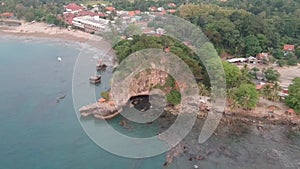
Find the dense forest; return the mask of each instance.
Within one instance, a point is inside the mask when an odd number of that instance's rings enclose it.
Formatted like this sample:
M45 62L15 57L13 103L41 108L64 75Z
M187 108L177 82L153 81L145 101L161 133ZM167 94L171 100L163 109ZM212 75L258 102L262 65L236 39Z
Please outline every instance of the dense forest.
M217 0L175 0L147 1L137 0L133 2L118 0L113 0L112 3L118 9L130 10L137 9L145 11L151 6L162 6L166 9L169 9L168 3L172 2L177 4L179 8L177 15L184 18L201 27L207 36L215 46L220 55L224 55L228 54L238 56L253 56L261 52L269 52L278 59L291 60L290 63L297 61L295 56L284 56L282 52L282 48L284 44L300 45L300 0L291 0L287 1L281 0L268 0L264 1L250 0L246 1L234 0L229 0L226 2L221 2ZM300 56L298 51L298 60Z
M190 4L181 7L179 10L179 16L183 17L200 26L208 37L213 43L219 52L221 54L226 52L230 54L252 56L260 52L264 52L271 51L273 55L279 59L284 56L280 54L283 44L300 44L300 18L292 13L287 14L280 13L269 15L264 11L256 15L247 10L227 8L209 4L201 5L196 5Z

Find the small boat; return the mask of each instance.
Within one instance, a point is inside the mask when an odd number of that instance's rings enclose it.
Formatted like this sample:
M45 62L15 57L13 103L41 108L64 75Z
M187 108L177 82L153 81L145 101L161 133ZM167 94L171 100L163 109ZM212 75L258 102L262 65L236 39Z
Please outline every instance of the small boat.
M57 57L57 59L60 63L62 60L62 58L61 57Z
M66 96L67 95L63 95L58 97L57 96L56 102L59 103L60 101L61 100L65 98Z
M99 61L96 65L96 70L99 71L105 70L107 67L107 65L103 64L102 61Z
M91 84L96 84L101 83L101 76L99 75L95 75L97 76L91 76L90 79L89 79Z

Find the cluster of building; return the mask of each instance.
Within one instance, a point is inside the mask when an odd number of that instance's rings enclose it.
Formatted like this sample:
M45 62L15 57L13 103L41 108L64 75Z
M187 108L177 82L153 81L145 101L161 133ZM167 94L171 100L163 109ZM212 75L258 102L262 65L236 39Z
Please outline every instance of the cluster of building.
M80 5L75 3L71 3L65 6L64 5L65 11L63 14L63 18L66 23L73 26L86 32L93 33L101 33L109 30L110 26L115 25L115 21L120 18L121 24L128 24L135 23L140 25L143 30L143 34L160 35L164 33L164 31L162 28L156 29L151 28L147 28L147 22L141 15L147 15L150 17L154 17L158 15L163 15L169 13L175 13L177 5L173 3L168 4L169 9L165 9L162 7L157 7L153 6L149 8L149 11L143 12L139 10L128 11L118 10L111 6L100 5L95 5L88 9L84 5Z
M239 64L244 63L250 63L254 64L259 63L264 63L264 62L269 60L270 58L270 54L266 52L264 52L257 54L256 57L251 56L247 58L237 58L227 59L228 62L231 63ZM270 85L271 87L275 84L262 82L265 80L263 75L261 72L257 74L257 79L262 81L256 85L256 89L258 90L262 90L266 85ZM280 83L279 85L281 89L278 93L279 96L283 98L287 96L288 96L288 87L292 84L288 84ZM296 48L300 48L300 46L297 47L297 46L289 44L285 44L282 49L284 53L284 55L286 55L290 53L294 53L296 50Z
M227 59L228 62L233 63L254 63L252 64L260 63L264 63L264 61L268 61L270 56L270 54L266 52L263 52L256 55L256 57L252 56L251 56L247 58L237 58ZM295 45L285 44L282 49L284 53L284 55L291 53L294 53L296 49ZM297 47L300 48L300 46Z

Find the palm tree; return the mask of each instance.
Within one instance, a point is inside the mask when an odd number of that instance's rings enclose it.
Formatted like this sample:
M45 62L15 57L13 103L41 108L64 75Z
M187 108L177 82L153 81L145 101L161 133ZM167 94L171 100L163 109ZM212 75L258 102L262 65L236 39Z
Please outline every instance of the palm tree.
M210 94L210 92L205 85L201 83L202 84L198 84L199 91L199 95L202 96L209 96Z
M276 82L273 86L272 89L273 89L272 96L272 101L274 101L278 102L280 98L280 96L278 94L281 89L280 85Z
M238 106L238 102L236 101L236 97L234 93L234 89L228 89L227 92L227 96L226 94L227 100L227 102L231 112L235 112L235 111Z
M272 90L271 85L265 85L262 90L263 99L264 98L270 100L272 97Z

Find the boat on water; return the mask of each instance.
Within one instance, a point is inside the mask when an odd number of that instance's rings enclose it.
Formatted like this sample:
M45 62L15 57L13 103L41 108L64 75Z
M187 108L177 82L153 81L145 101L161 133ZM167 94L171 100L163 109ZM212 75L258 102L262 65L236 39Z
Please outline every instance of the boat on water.
M65 93L64 95L57 97L56 102L59 103L60 101L61 100L65 98L66 97Z
M96 65L96 70L98 71L102 71L106 69L107 67L107 65L103 63L102 62L100 59Z
M61 57L57 57L57 59L60 63L62 60L62 58Z
M97 76L91 76L90 79L89 79L91 84L97 84L101 83L101 76L99 75L95 75Z

